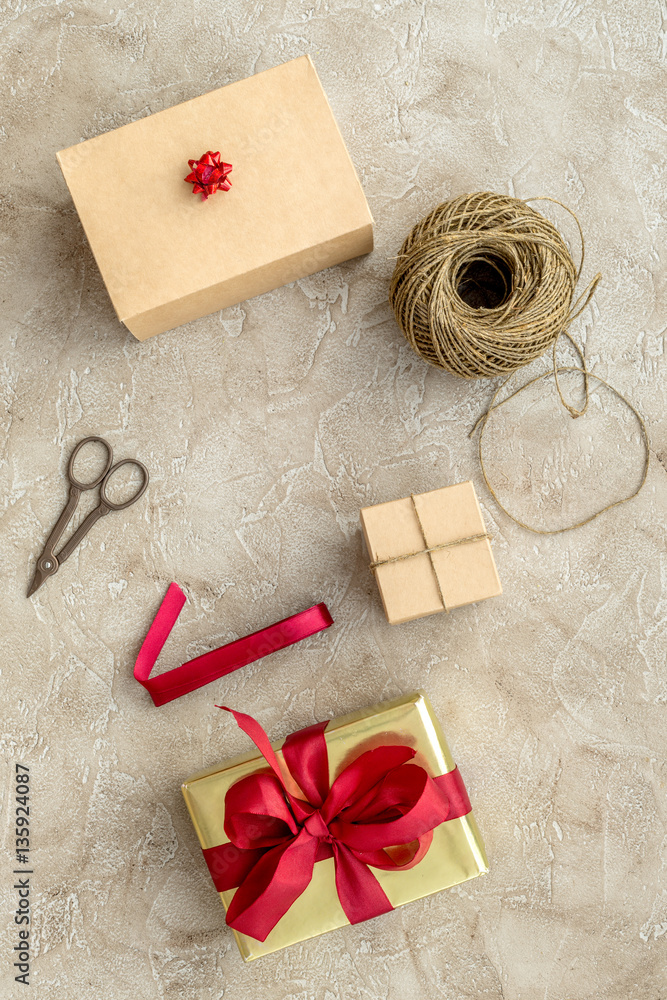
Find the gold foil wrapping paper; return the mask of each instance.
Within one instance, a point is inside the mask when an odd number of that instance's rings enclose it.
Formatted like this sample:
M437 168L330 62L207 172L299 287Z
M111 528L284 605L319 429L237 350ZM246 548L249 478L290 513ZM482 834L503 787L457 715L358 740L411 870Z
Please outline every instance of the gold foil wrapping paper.
M330 779L334 778L345 765L365 751L381 745L395 743L411 746L417 750L415 761L434 775L450 772L455 765L444 736L427 697L423 692L418 692L330 721L325 734L329 758ZM488 866L482 839L473 815L469 815L445 822L434 831L431 845L424 859L412 869L403 872L372 869L394 908L460 883L487 872ZM243 960L251 960L348 924L336 893L333 858L315 863L312 882L262 943L234 931ZM193 776L182 785L183 794L202 849L228 842L223 829L225 794L234 782L266 765L264 759L255 750ZM233 896L233 890L218 894L226 908ZM281 742L272 744L280 756Z

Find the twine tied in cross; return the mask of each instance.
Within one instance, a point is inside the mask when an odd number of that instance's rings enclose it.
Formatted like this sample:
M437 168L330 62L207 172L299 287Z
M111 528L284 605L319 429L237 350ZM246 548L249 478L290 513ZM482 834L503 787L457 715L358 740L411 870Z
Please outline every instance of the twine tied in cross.
M419 550L373 561L369 564L371 571L375 573L378 567L412 558L419 555L428 554L430 563L444 610L448 613L448 609L442 589L439 576L433 558L433 553L439 551L464 544L491 538L487 531L436 545L430 546L427 539L426 532L415 499L415 494L410 493L410 497L416 517L424 542L424 548Z

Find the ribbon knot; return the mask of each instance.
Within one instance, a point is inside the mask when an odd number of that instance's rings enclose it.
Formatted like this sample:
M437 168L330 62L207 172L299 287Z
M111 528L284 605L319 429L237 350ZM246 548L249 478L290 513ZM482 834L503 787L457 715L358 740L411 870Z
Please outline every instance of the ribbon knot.
M315 810L311 815L306 818L304 825L305 828L311 836L327 843L331 843L333 839L329 829L322 816L320 810Z
M217 891L237 889L226 914L229 926L262 942L310 883L315 862L334 857L336 889L349 923L358 923L394 909L371 869L406 870L419 863L430 847L433 830L445 821L465 815L472 808L458 770L434 777L412 762L416 752L408 746L386 745L365 752L345 767L330 785L325 730L327 723L320 723L287 736L281 752L289 775L285 775L264 730L252 717L226 709L253 741L271 769L251 773L230 787L225 798L224 830L230 842L203 851Z

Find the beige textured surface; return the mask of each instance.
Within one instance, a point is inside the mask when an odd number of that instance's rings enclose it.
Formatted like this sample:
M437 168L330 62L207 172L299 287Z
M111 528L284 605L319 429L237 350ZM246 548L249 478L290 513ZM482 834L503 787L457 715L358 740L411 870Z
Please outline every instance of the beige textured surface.
M100 2L28 3L4 4L0 37L2 352L1 529L2 712L0 992L4 999L26 995L11 979L11 761L29 762L33 777L34 936L33 995L51 1000L215 1000L404 1000L409 997L454 1000L664 1000L667 995L667 725L664 382L667 8L655 0L392 2L141 4L115 8ZM374 254L140 345L117 324L53 156L57 149L307 51L314 57L377 221ZM468 429L490 396L492 385L461 383L422 364L403 343L385 299L394 255L410 225L444 196L482 188L559 197L576 209L589 240L585 278L602 269L605 282L575 329L596 371L629 394L646 415L655 449L646 490L637 501L570 535L538 540L499 516L482 486ZM273 736L420 686L428 690L469 786L492 866L484 879L244 968L201 860L178 787L183 777L247 746L212 704L219 699L257 715ZM367 563L358 518L359 507L473 477L492 534L504 595L492 601L394 628L387 625ZM590 418L574 423L556 406L554 393L534 392L496 421L496 477L524 515L540 507L545 521L583 512L627 483L641 468L634 429L611 397L596 393ZM137 646L172 577L190 598L161 662L169 665L324 598L337 621L333 629L159 711L130 677ZM153 474L146 504L109 518L31 602L23 596L37 554L64 499L63 454L90 432L105 433L121 455L139 455Z

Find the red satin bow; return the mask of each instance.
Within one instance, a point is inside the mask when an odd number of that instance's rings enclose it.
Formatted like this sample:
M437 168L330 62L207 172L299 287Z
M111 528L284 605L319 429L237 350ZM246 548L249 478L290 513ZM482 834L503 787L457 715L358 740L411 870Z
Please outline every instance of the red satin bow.
M388 745L367 751L342 770L330 787L324 722L289 735L281 750L290 775L284 776L266 733L254 718L225 708L256 745L274 773L257 772L239 780L226 793L224 829L230 843L203 850L217 891L238 888L227 911L227 924L262 942L310 883L315 862L334 856L337 893L349 923L358 923L394 909L369 866L386 870L405 870L415 866L429 849L433 830L443 822L469 813L471 806L458 769L433 778L420 766L409 763L417 752L408 746Z

